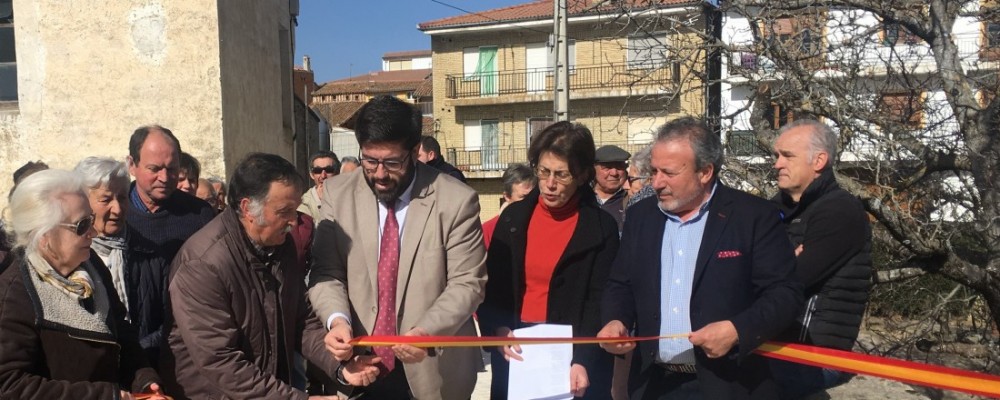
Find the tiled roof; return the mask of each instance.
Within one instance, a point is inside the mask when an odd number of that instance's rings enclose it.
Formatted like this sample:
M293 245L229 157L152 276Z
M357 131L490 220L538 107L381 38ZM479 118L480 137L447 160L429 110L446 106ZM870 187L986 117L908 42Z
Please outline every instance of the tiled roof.
M367 102L335 102L331 103L315 103L310 107L328 121L331 126L339 127L351 118Z
M433 97L433 81L432 76L429 76L416 87L413 94L413 97L418 98L426 98Z
M385 53L382 57L382 59L414 58L423 57L430 57L432 54L431 50L412 50L410 51L405 51L391 52Z
M431 73L432 69L412 69L410 70L382 71L375 71L364 74L341 79L329 82L327 83L350 82L358 82L356 81L371 82L400 81L421 81Z
M422 135L434 135L434 121L433 117L422 117Z
M325 84L312 94L316 95L330 95L359 93L370 94L404 92L416 90L430 75L430 69L421 69L417 70L389 71L380 71L329 82Z
M537 0L531 2L500 8L429 21L418 24L418 29L425 31L437 29L488 25L524 21L552 19L554 9L553 0ZM701 3L697 0L620 0L607 2L594 0L567 0L568 16L577 16L613 12L617 9L624 8L634 11L651 8Z

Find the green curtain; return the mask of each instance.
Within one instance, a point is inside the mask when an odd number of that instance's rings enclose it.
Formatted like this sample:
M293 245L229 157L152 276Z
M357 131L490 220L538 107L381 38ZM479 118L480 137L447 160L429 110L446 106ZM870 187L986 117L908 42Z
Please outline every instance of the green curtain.
M480 81L480 95L497 95L497 74L496 63L497 47L481 47L479 53L479 58L476 69L476 76L478 76Z

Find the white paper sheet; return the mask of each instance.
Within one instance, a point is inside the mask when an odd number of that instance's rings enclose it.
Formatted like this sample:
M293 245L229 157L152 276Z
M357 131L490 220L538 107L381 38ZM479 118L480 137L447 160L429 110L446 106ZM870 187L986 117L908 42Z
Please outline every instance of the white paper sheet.
M572 344L533 344L521 346L523 361L510 360L510 369L508 385L508 398L519 400L550 400L573 399L570 389L570 370L573 352ZM568 325L540 324L531 327L514 330L514 335L518 337L573 337L572 326Z

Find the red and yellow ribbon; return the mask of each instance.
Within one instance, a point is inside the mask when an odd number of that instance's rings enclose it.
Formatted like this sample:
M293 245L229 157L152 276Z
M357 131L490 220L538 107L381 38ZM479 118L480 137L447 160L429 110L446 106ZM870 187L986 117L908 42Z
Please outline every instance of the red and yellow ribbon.
M757 349L756 353L777 359L852 373L866 375L918 385L963 392L981 396L1000 398L1000 377L987 374L927 364L804 345L773 342L766 342ZM358 346L389 346L403 344L419 347L481 347L541 344L608 344L650 340L687 338L688 334L641 337L603 338L590 337L558 338L441 336L366 336L355 338L351 343Z

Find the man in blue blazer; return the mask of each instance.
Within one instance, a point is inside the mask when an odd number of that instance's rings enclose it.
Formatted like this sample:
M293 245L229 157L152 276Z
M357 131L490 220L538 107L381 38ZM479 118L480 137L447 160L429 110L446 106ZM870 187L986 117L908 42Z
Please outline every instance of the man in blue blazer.
M599 337L650 336L681 334L679 338L640 342L630 369L629 390L632 399L770 399L778 396L766 362L752 351L780 332L793 320L802 302L802 288L791 279L795 264L794 253L775 207L765 200L725 186L717 178L724 158L720 139L700 121L687 116L661 126L652 148L651 177L658 197L642 200L628 210L621 245L603 296L602 319L605 324ZM612 354L624 354L636 348L636 342L602 346Z

